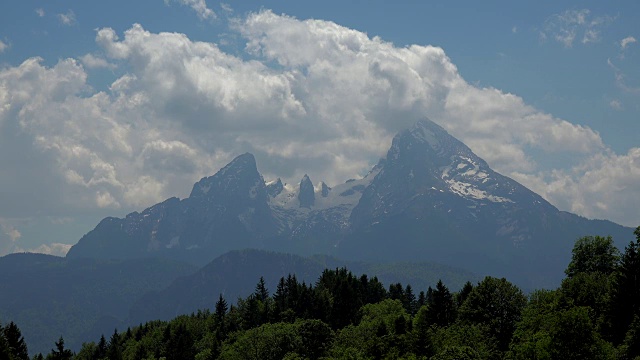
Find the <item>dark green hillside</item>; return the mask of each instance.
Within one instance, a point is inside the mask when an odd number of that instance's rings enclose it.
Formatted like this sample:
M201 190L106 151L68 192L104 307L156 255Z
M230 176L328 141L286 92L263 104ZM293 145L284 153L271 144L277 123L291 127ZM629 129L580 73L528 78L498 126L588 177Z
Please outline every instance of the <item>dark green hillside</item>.
M31 349L37 351L48 351L60 335L64 334L67 346L76 349L89 337L94 337L117 326L121 326L127 315L131 304L148 291L160 289L166 286L177 277L194 272L196 269L190 265L159 259L117 260L112 261L89 259L69 259L39 254L12 254L0 258L0 320L6 322L13 321L19 324Z

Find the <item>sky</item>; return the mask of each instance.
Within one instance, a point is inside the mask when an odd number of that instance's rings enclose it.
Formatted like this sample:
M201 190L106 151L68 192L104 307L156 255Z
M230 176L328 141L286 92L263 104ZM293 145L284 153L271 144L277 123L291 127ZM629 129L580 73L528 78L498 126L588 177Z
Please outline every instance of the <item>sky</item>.
M524 184L560 209L590 218L607 219L632 227L640 225L640 141L640 1L568 1L558 2L468 1L436 2L414 1L248 1L223 3L208 0L66 1L9 0L0 5L0 254L31 251L62 255L105 216L123 216L174 196L185 198L197 180L211 175L239 154L252 152L266 181L280 177L286 182L297 184L305 173L314 181L333 185L364 175L387 151L395 133L426 117L436 122L486 160L493 169Z

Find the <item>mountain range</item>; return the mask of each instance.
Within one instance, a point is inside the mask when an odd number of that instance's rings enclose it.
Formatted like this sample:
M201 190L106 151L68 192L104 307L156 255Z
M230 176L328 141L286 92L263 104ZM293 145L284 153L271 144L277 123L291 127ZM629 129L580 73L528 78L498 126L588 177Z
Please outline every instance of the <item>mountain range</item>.
M487 163L433 121L423 120L396 135L388 152L364 177L330 187L305 175L298 184L287 184L279 179L265 183L252 154L241 154L214 175L199 180L186 199L171 198L123 218L107 217L75 244L64 258L35 254L13 254L0 258L0 321L17 321L33 351L47 352L61 334L72 348L78 349L82 341L94 340L100 335L157 318L166 319L212 306L220 293L231 303L250 293L261 275L273 290L278 279L290 273L302 281L314 281L323 269L345 266L353 272L377 276L387 286L397 281L414 286L416 292L434 285L440 277L453 291L467 281L476 281L486 275L505 277L526 290L557 287L570 260L572 246L578 237L590 235L612 236L620 249L633 239L633 229L604 220L591 220L560 210L519 183L492 170Z
M612 235L620 247L634 238L632 229L602 220L591 220L559 210L537 194L515 181L492 170L486 162L431 120L423 120L396 135L387 154L361 179L347 181L331 188L323 182L315 184L306 174L297 185L284 184L280 179L266 183L258 171L255 157L248 153L240 155L214 175L199 180L186 199L171 198L139 213L135 211L124 218L106 218L69 250L68 258L126 259L152 256L183 260L202 265L219 255L234 249L254 248L306 255L325 254L351 260L382 261L431 261L468 269L475 273L506 277L526 288L553 287L561 280L575 240L584 235Z

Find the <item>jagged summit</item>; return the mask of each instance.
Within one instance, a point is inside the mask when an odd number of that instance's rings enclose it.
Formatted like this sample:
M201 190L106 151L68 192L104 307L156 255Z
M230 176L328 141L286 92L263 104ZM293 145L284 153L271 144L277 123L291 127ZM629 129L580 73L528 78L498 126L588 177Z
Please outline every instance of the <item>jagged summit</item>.
M203 178L194 185L189 198L210 198L213 196L229 198L237 197L254 199L258 198L262 199L266 199L266 190L264 181L257 169L255 158L251 153L245 153L238 156L212 176Z
M284 186L280 178L276 178L278 179L275 181L270 182L266 184L267 193L269 196L273 198L279 195L284 190Z
M331 190L331 188L325 183L321 181L320 184L320 193L323 198L324 198L328 197L329 193Z
M299 206L303 208L310 208L314 206L315 202L315 195L314 188L313 184L307 174L305 174L302 179L300 183L299 192L298 194Z

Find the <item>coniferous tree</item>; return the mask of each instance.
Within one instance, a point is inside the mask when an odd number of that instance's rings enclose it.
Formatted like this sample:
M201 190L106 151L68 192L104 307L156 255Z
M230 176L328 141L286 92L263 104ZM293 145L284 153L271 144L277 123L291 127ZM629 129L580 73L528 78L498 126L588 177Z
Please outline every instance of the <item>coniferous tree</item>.
M14 360L29 360L27 346L21 332L16 324L12 321L4 327L3 332L9 348L12 354Z
M455 305L453 297L446 286L439 280L436 286L436 289L431 291L431 295L427 302L427 319L429 323L434 324L440 327L446 327L455 321L456 314L455 313Z
M108 346L103 333L96 347L94 357L96 359L102 359L106 357Z
M184 324L185 323L181 323L176 328L169 338L166 348L167 348L166 355L167 360L173 360L192 359L196 356L193 347L194 341L193 337Z
M455 297L456 303L457 308L460 308L469 295L473 289L474 288L473 284L469 281L467 281L456 295Z
M263 277L261 276L257 285L256 286L254 294L257 299L263 302L265 302L269 297L269 293L267 288Z
M215 311L214 315L216 320L219 324L221 324L228 310L228 305L226 301L223 297L221 293L215 305Z
M415 295L411 286L411 285L408 284L405 288L402 302L404 307L407 312L408 313L413 316L417 311L417 303Z
M64 340L61 336L57 342L55 342L56 349L52 349L50 354L47 356L47 360L68 360L72 358L73 357L73 353L70 349L65 349Z
M422 306L426 305L426 295L424 291L420 291L417 301L417 307L419 310Z
M118 360L122 359L122 351L120 343L120 339L121 337L117 330L118 329L115 329L113 334L111 337L107 350L107 355L108 359L113 360Z
M404 291L401 283L390 284L388 294L389 292L389 298L393 300L399 300L402 302L404 299Z
M7 359L12 359L12 355L7 341L4 335L4 328L3 328L0 323L0 359L4 360Z
M281 277L278 283L276 290L273 297L274 301L276 315L279 319L281 313L287 309L287 301L288 295L286 287L285 278Z
M612 322L613 340L616 345L621 343L635 315L640 317L640 227L635 229L636 241L629 243L621 257L620 265L615 275L611 303L610 317Z

